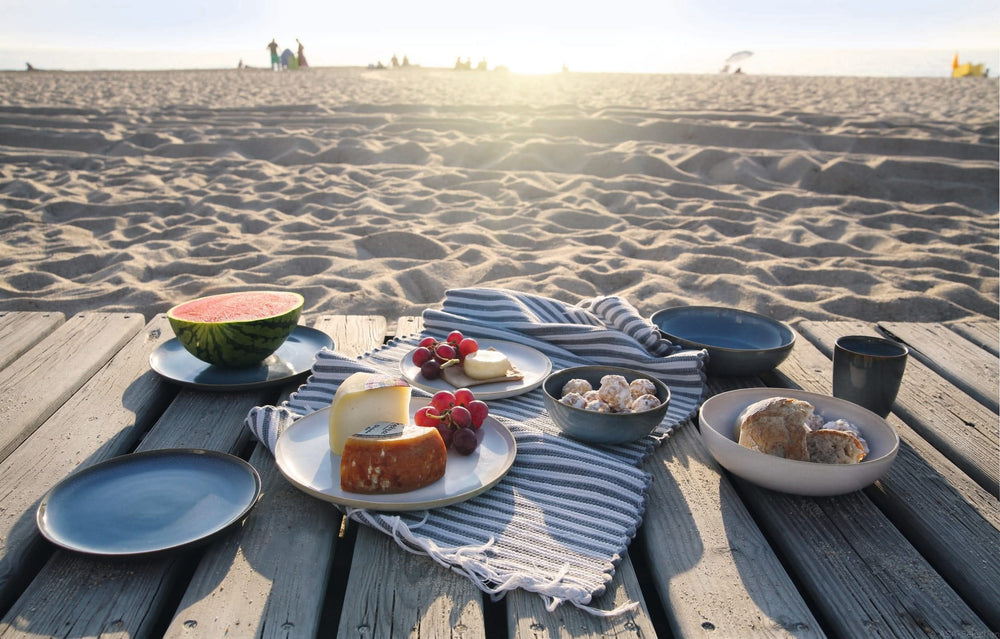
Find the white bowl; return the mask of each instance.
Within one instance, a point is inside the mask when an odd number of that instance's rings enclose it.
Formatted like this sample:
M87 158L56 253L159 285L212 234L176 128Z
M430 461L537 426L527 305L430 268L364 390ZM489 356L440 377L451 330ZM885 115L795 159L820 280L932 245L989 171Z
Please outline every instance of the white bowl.
M827 496L843 494L859 490L873 483L887 471L898 451L899 437L893 428L876 414L853 403L830 396L790 389L764 388L748 388L721 393L705 401L699 411L700 432L703 442L717 462L733 474L765 488L786 493L810 496ZM828 420L842 418L858 426L871 451L859 464L826 464L785 459L755 451L738 444L737 419L742 410L751 404L772 397L786 397L807 401L815 407L816 412Z

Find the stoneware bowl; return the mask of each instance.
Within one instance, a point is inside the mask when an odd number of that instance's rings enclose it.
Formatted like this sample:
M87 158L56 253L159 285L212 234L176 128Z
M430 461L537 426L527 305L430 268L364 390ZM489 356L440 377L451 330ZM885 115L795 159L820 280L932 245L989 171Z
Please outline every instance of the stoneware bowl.
M873 483L889 469L898 451L899 439L894 429L883 419L874 413L850 402L829 396L797 390L769 388L748 388L721 393L705 401L699 411L700 434L703 442L716 461L733 474L765 488L786 493L810 496L832 496L856 491ZM843 418L857 426L868 443L870 453L858 464L827 464L785 459L752 450L738 444L738 416L748 405L772 397L786 397L806 401L813 405L816 412L828 420Z
M633 441L648 435L663 421L670 399L670 389L659 379L636 370L621 367L603 366L582 366L559 370L548 375L542 385L546 407L555 424L568 436L585 442L601 444L620 444ZM600 388L602 376L613 375L623 375L628 383L640 377L653 381L660 404L657 408L639 413L600 413L570 406L559 402L563 386L571 379L585 379L596 389Z
M665 308L654 313L650 319L666 339L690 349L705 349L709 352L708 373L718 376L742 376L759 374L777 367L789 354L794 344L795 334L788 326L778 321L759 314L732 308L701 306Z

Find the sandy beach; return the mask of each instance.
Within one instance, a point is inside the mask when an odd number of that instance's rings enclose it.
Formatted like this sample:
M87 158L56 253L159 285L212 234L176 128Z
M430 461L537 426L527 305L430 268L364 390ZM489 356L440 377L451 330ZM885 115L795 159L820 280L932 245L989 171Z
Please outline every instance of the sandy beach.
M148 317L192 297L233 290L279 288L302 292L308 313L410 315L439 304L447 288L492 285L573 301L597 295L622 294L644 314L669 306L696 304L735 306L792 322L799 319L942 321L998 314L998 120L997 79L558 74L541 76L425 69L394 71L313 68L307 71L276 73L258 69L206 71L0 73L0 310L139 311Z

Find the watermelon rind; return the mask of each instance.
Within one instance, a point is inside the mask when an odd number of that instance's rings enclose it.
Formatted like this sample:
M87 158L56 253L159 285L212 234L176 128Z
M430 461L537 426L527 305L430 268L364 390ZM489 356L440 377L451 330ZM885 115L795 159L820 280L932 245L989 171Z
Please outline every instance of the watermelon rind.
M176 305L167 312L168 321L177 339L192 356L215 366L234 368L244 368L258 365L277 350L287 339L297 325L304 305L304 299L300 294L288 291L248 291L207 296ZM210 309L214 306L238 306L250 318L212 321L194 320L186 309L196 306Z

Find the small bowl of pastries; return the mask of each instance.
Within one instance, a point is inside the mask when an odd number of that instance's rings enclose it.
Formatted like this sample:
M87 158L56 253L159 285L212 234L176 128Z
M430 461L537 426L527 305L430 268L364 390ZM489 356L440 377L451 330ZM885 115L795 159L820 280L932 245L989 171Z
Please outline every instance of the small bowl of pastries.
M568 368L551 373L541 384L548 414L565 435L581 441L598 444L623 444L650 435L665 417L670 399L670 391L666 384L651 375L629 368L597 365Z
M849 493L871 485L889 469L898 451L899 437L895 430L883 419L871 411L843 399L793 389L748 388L719 393L705 401L698 412L702 441L716 461L731 473L762 487L785 493L809 496L829 496Z

